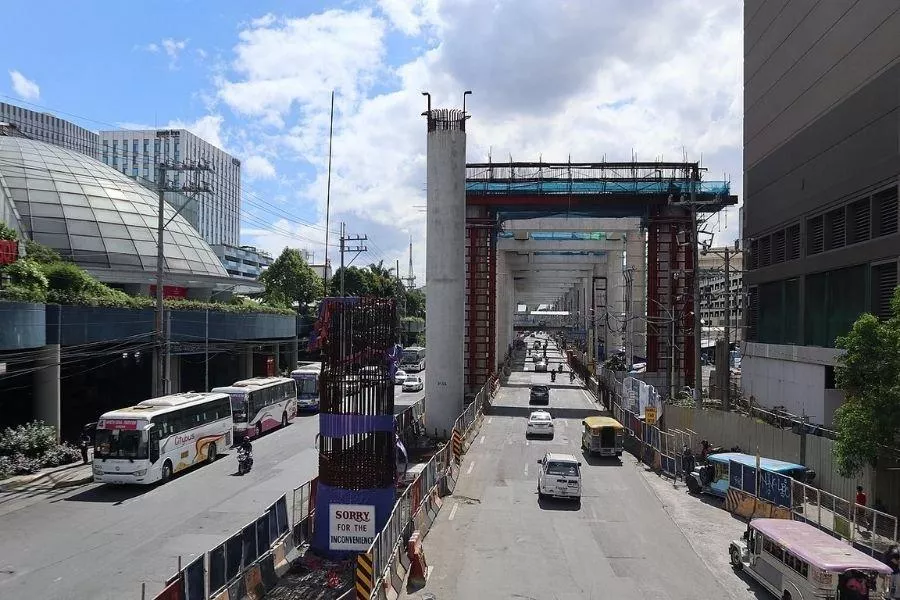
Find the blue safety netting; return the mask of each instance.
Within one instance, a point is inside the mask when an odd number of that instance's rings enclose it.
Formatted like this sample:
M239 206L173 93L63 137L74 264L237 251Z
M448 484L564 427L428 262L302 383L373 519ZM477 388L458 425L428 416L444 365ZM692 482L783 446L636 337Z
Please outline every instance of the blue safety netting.
M552 241L579 240L606 240L606 232L567 232L555 231L549 232L535 231L530 233L530 239L542 241L548 240ZM510 231L505 231L498 234L499 238L510 238L514 237L514 232Z
M466 191L470 193L495 194L625 194L689 194L692 190L701 194L719 194L726 195L730 193L730 183L725 181L703 181L692 184L686 180L676 182L652 180L645 181L589 180L575 180L562 181L545 181L541 180L517 182L513 181L466 181Z

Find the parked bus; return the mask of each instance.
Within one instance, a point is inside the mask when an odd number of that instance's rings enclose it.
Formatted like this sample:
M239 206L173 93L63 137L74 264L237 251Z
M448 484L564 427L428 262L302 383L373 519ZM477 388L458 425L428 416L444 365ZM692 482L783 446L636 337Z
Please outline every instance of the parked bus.
M244 436L256 437L267 431L280 426L285 427L297 414L297 393L295 381L291 378L277 377L259 377L235 382L232 386L213 388L213 392L227 393L231 399L233 415L235 439L240 439Z
M410 347L404 349L401 361L400 368L406 372L419 372L425 370L426 364L426 349L423 347Z
M777 598L790 600L863 598L871 600L886 599L892 568L854 548L846 542L834 537L812 525L797 520L761 518L752 520L742 538L730 543L729 552L732 566L737 570L744 570Z
M229 395L222 393L189 393L175 394L143 401L134 406L104 413L97 423L93 464L94 481L103 483L144 484L167 480L174 474L203 461L213 462L220 451L232 445L233 420Z
M302 412L315 411L319 409L319 382L321 374L321 363L313 363L298 368L291 372L291 377L295 382L297 390L297 408L298 412Z

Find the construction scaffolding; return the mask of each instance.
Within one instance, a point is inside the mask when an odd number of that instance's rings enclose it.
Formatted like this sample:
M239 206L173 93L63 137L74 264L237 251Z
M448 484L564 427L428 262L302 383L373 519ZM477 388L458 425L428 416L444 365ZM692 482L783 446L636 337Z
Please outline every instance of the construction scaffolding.
M495 323L496 319L496 234L495 218L466 218L466 320L465 343L465 394L474 394L485 385L496 367Z

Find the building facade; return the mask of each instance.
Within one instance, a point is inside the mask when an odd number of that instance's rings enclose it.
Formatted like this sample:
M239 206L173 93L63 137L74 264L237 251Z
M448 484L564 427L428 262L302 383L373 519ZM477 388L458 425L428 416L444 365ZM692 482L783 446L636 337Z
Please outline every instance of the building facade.
M724 337L724 330L727 319L725 307L726 289L730 289L730 309L731 319L728 323L731 328L729 338L732 344L739 344L744 340L743 331L744 296L743 289L743 265L742 254L730 248L711 248L707 254L700 256L699 264L701 272L700 286L701 290L701 318L703 322L703 347L712 346L717 338ZM726 278L724 254L726 251L730 253L728 281L730 285L726 286Z
M28 138L48 143L85 154L95 159L99 159L99 135L96 133L50 114L35 111L11 104L0 102L0 121L12 125Z
M176 162L207 161L213 172L201 173L201 179L210 185L212 193L202 194L197 197L199 216L197 226L199 232L209 244L239 247L241 200L241 164L238 159L186 130L117 130L100 132L100 160L130 177L157 183L156 165L164 161ZM186 183L186 174L172 170L167 177L169 184L177 187Z
M746 320L747 342L743 348L742 383L745 392L762 406L782 406L788 411L828 426L843 397L834 384L835 342L864 311L887 316L891 294L898 281L898 177L900 173L900 65L897 42L900 37L900 15L892 3L821 2L812 7L807 3L781 3L747 0L744 13L745 53L744 162L745 190L743 236L748 251L745 279L748 301Z
M243 246L239 247L224 245L212 245L213 250L219 258L228 273L232 276L256 280L260 275L273 261L273 257L264 251L251 246Z

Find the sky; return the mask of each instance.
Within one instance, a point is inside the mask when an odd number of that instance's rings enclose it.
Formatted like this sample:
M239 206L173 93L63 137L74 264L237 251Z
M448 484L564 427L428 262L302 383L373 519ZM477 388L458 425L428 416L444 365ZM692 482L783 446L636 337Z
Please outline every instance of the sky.
M330 97L335 92L328 259L336 265L339 222L346 222L348 234L367 235L367 250L354 265L382 261L407 275L409 239L413 239L416 282L424 285L425 211L425 101L420 92L430 91L434 107L461 107L463 90L474 92L468 97L467 152L469 161L577 161L679 160L702 161L705 179L732 181L732 193L742 196L742 3L738 0L423 0L253 0L169 0L145 6L96 0L34 0L4 6L4 34L0 38L0 100L54 113L93 130L139 127L184 127L243 160L241 241L278 254L286 246L308 249L319 263L324 257ZM722 213L707 224L719 243L730 243L738 236L737 208Z

